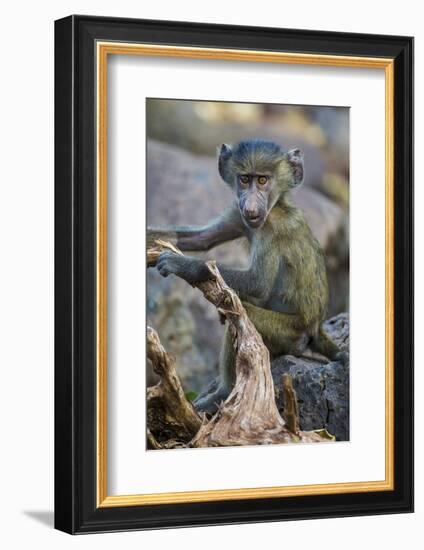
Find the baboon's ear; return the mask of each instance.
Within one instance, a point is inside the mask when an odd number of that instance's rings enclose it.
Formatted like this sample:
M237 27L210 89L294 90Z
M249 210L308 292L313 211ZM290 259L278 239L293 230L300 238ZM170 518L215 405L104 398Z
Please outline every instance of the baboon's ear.
M232 155L232 149L230 145L224 143L218 150L218 166L220 175L224 181L230 184L228 172L227 168L227 164Z
M304 159L303 152L299 148L295 148L287 151L287 159L292 169L293 178L292 183L292 187L298 187L303 183L304 179Z

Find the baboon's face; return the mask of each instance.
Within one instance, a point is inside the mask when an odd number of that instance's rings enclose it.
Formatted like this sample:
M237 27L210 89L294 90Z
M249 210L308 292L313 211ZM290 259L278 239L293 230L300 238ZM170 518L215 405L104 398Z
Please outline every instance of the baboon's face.
M284 196L287 192L302 183L304 174L302 152L297 148L286 152L277 144L269 141L255 139L243 141L232 146L223 143L219 151L218 162L219 172L224 181L235 190L241 215L244 222L249 228L257 229L263 226L269 213L280 198Z
M266 220L269 210L269 200L273 184L273 179L271 173L252 174L245 173L241 174L237 174L237 178L236 182L237 190L238 203L241 215L244 222L249 228L254 229L262 227Z

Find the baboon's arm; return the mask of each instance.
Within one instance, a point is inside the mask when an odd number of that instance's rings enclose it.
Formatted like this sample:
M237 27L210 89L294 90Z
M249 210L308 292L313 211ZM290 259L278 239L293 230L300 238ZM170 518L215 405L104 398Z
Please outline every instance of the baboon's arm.
M218 268L227 285L237 292L243 300L248 300L251 298L265 300L269 298L279 267L279 261L269 261L263 262L257 259L253 265L246 269L231 268L218 263ZM187 256L174 254L173 252L162 252L157 263L157 268L161 275L166 277L170 274L174 274L182 278L192 285L209 279L211 275L209 270L204 261L198 258Z
M221 243L241 237L244 235L243 226L238 209L233 205L219 217L208 224L204 226L189 226L147 227L147 247L153 246L156 240L161 239L173 243L182 251L204 251L209 250Z
M218 268L227 285L236 291L242 300L249 300L250 298L266 300L270 295L274 281L278 271L278 260L275 263L267 262L269 264L261 267L261 263L257 263L246 269L231 268L218 263Z

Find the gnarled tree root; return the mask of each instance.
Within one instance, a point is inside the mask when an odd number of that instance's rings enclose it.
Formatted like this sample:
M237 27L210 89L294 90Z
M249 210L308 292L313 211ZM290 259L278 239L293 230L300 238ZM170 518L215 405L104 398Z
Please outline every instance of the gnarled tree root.
M284 380L283 388L288 406L285 412L286 421L280 416L275 401L273 380L271 374L269 353L260 335L249 318L237 294L227 286L213 261L208 261L207 265L211 275L210 280L195 285L228 322L236 351L236 379L233 389L228 397L209 421L203 421L185 396L175 369L175 361L162 347L156 333L148 328L148 356L161 380L158 385L148 389L148 439L150 448L166 448L179 446L199 447L272 444L295 442L321 442L329 439L324 432L300 432L296 396L289 377ZM166 249L181 254L173 245L157 240L157 246L147 251L148 265L153 266L162 250Z
M165 351L156 332L151 327L147 327L147 355L153 365L154 370L162 380L156 385L147 389L147 410L148 446L153 449L183 446L190 441L200 428L202 421L192 405L186 398L175 368L175 359Z

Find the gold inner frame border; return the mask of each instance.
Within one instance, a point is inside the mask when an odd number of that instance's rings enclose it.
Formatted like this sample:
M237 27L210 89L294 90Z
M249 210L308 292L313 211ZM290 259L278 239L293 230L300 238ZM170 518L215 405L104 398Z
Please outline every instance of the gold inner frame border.
M385 491L394 490L394 134L394 60L390 58L378 58L229 49L158 45L151 44L96 41L97 83L96 96L97 106L96 119L97 141L96 158L97 220L96 226L97 238L96 271L97 275L96 316L97 324L96 347L96 373L97 389L96 432L97 507L143 506L141 505L205 502L231 500ZM360 68L383 69L385 73L385 479L377 481L361 481L357 482L210 490L162 493L119 495L109 496L107 492L107 64L109 55L130 55L274 63Z

